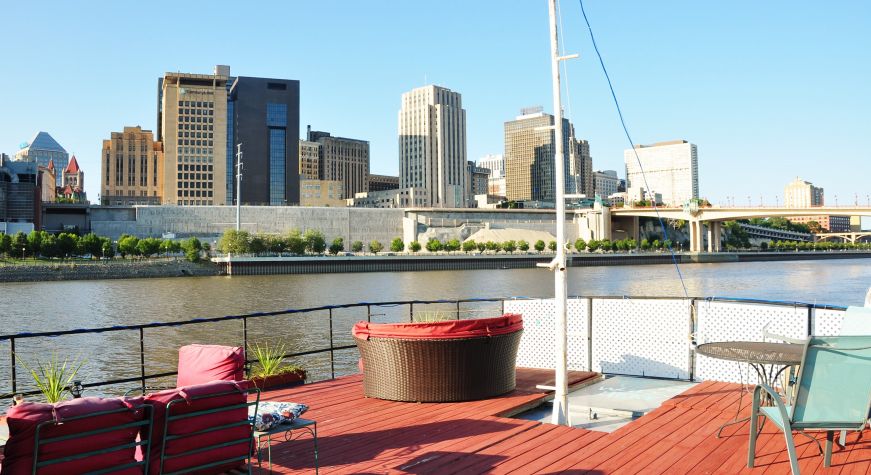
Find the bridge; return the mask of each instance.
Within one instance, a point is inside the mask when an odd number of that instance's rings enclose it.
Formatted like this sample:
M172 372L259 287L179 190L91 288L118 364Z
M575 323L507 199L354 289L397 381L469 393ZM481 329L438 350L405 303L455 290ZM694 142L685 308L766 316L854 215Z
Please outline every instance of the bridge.
M740 226L752 236L775 240L788 241L813 241L813 234L791 231L780 229L741 223Z
M597 204L591 209L575 210L575 219L578 223L580 237L586 239L639 238L639 230L638 218L643 217L676 220L685 220L689 226L690 252L701 252L707 243L707 252L716 252L721 251L722 222L743 219L778 217L793 217L831 215L842 216L871 216L871 206L833 207L829 206L801 208L769 207L701 207L694 205L683 208L668 207L656 208L610 208ZM858 233L862 236L854 236L850 233L826 233L835 235L846 234L851 236L830 236L844 238L853 242L869 233Z
M815 242L823 241L827 241L835 239L840 239L845 242L856 243L858 242L871 241L871 231L855 231L853 232L821 233L814 236Z

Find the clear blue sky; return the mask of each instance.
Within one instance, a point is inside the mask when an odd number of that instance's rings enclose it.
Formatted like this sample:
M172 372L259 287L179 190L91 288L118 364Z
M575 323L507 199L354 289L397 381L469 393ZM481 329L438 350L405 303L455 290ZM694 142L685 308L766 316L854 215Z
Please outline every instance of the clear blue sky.
M132 124L155 130L157 79L166 71L211 73L214 64L230 64L233 74L297 79L301 80L301 125L371 142L372 173L397 174L397 113L402 92L429 82L460 91L467 114L469 159L503 151L503 124L525 106L540 105L552 112L546 1L478 1L442 0L429 2L383 1L251 2L7 2L3 7L3 39L0 43L0 151L12 154L39 130L46 130L78 158L86 173L86 190L93 201L99 192L99 155L103 138ZM827 203L866 203L871 192L871 150L866 143L871 129L871 2L741 1L730 2L586 0L587 11L637 144L681 138L698 144L701 194L717 204L732 195L737 203L773 203L787 182L797 175L825 188ZM623 151L627 146L576 1L561 0L566 50L582 54L569 64L565 104L580 137L589 139L595 168L623 170Z

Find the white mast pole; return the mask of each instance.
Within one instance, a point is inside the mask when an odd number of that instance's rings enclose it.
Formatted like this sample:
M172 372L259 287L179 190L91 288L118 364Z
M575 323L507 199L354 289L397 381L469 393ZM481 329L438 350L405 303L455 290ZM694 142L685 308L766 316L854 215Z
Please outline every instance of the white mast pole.
M236 201L236 231L241 231L241 190L242 168L242 153L241 149L242 145L240 142L237 146L237 161L236 166L237 170L236 179L236 191L235 195Z
M567 283L565 241L565 167L564 158L560 74L559 69L560 61L569 57L559 57L558 36L556 17L556 0L549 0L549 11L552 63L551 66L553 95L555 151L554 159L555 171L556 238L557 242L556 257L551 266L554 272L554 297L556 313L555 324L555 358L555 393L553 403L552 424L571 425L568 410L567 353Z

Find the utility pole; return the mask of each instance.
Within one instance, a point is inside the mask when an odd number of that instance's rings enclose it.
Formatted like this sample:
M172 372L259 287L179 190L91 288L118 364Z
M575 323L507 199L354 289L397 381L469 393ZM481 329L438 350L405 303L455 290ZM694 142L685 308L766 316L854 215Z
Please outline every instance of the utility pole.
M242 161L242 143L237 144L236 165L236 191L235 195L236 201L236 231L241 231L241 191L242 169L243 166Z

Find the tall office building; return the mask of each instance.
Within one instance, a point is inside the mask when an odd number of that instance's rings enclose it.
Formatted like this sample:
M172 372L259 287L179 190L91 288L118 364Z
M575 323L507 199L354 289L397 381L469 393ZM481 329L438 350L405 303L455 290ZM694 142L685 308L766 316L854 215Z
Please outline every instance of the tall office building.
M490 173L488 180L488 188L487 193L491 195L501 196L505 196L506 192L505 167L505 163L504 156L500 154L488 154L476 162L479 167L489 169Z
M41 207L39 175L39 166L35 160L9 160L9 156L5 154L0 154L0 223L33 223L38 230L41 212ZM9 224L0 224L0 229L8 233L10 229ZM25 227L21 230L30 230L33 228Z
M400 188L424 189L426 196L425 206L440 207L464 207L466 202L466 114L463 108L460 94L439 86L431 85L414 89L402 95L402 103L398 118L400 173Z
M821 187L816 187L811 183L797 178L785 186L784 193L784 206L788 208L798 208L817 207L824 206L824 189Z
M226 205L227 185L227 99L228 95L227 84L229 79L225 71L216 69L215 74L166 73L158 82L158 140L163 142L165 158L163 204L192 205Z
M555 204L556 195L555 180L555 135L553 130L554 116L543 112L541 107L522 109L520 117L504 123L505 141L505 160L506 198L515 201L539 201L551 206ZM563 156L566 193L576 193L579 180L573 174L588 166L581 163L583 155L589 156L588 145L586 154L581 144L573 139L574 135L572 126L567 119L563 119Z
M232 109L232 119L228 124L228 132L233 138L234 145L242 144L242 166L241 199L243 204L262 205L278 205L299 204L299 81L293 80L248 77L240 76L233 81L228 98L228 108ZM235 170L236 150L232 156L227 156L227 168ZM231 193L236 196L234 179Z
M370 167L369 148L369 141L333 136L329 133L320 131L312 131L309 125L307 129L307 141L320 143L319 168L319 175L321 180L334 181L341 181L343 185L343 199L353 198L356 193L368 191L368 180Z
M570 150L569 171L569 176L574 179L575 193L579 193L591 197L595 194L593 171L589 142L585 140L576 140L573 135L570 140L572 147ZM574 130L571 126L569 130Z
M491 171L489 169L478 166L474 161L467 161L467 194L469 202L467 203L467 207L476 207L475 195L488 195L488 189L489 179Z
M15 155L15 160L36 162L39 167L48 167L49 162L53 162L54 166L57 170L65 170L69 161L69 154L51 135L46 132L40 131L35 135L31 141L23 146ZM62 187L62 176L59 172L56 177L56 181L55 186Z
M675 140L647 145L636 145L634 150L628 149L624 151L624 159L626 170L627 190L630 197L652 196L661 195L663 204L678 207L690 200L699 198L697 146L684 140ZM641 162L640 167L636 157L636 153Z
M112 132L109 140L103 140L101 158L101 193L100 200L102 205L158 205L162 203L164 190L164 159L163 142L155 141L152 131L137 127L124 127L122 132ZM177 180L187 180L192 172L177 172Z
M607 198L613 194L618 193L620 181L615 170L606 170L604 171L596 171L593 173L594 181L594 194L602 198ZM593 197L592 194L587 196Z
M320 147L320 143L301 140L299 142L299 175L301 180L319 180Z

